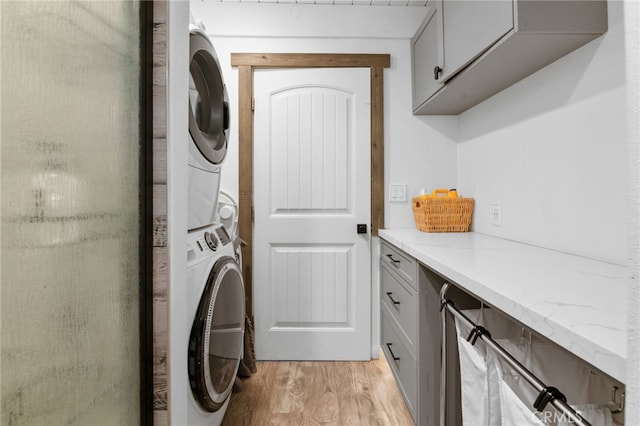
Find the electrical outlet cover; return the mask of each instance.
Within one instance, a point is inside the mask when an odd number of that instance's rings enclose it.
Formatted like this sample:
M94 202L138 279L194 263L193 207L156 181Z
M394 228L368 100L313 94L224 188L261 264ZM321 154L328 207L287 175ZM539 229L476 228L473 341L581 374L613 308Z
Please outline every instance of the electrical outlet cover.
M406 202L407 184L389 184L389 202Z
M491 206L491 225L496 226L501 226L501 204L499 203L492 203Z

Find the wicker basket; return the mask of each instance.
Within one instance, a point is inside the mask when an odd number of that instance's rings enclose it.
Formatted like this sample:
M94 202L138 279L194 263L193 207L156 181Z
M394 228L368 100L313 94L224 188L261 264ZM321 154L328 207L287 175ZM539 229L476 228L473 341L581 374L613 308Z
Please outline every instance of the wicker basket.
M428 197L417 197L412 199L414 216L417 227L420 231L427 232L467 232L470 228L474 202L474 198Z

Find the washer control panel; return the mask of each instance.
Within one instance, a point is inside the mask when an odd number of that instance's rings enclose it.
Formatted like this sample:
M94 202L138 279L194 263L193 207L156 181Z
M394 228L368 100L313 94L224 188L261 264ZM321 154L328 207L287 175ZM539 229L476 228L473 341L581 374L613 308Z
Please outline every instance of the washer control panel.
M217 238L215 234L211 232L205 232L204 235L204 239L206 244L212 251L216 251L218 247L218 242Z
M193 231L188 234L187 241L188 245L187 250L187 259L188 263L200 261L213 253L218 253L225 247L231 243L227 233L222 224L216 224L197 231Z

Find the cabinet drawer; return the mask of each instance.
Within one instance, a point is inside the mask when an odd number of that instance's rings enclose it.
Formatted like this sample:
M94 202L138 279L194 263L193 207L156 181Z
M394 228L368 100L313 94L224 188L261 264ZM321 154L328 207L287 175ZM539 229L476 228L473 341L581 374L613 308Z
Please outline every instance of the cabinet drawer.
M412 357L407 349L393 324L393 320L387 317L384 311L382 311L381 329L382 345L384 353L397 381L408 408L415 422L417 417L417 382L418 378L417 361Z
M381 264L389 266L398 272L409 284L414 290L417 290L416 277L417 276L416 269L416 263L414 259L408 256L401 251L384 242L383 241L381 248Z
M381 284L382 292L381 297L383 306L398 323L411 351L415 354L417 353L417 327L418 315L417 310L418 298L415 290L403 284L386 268L382 266L381 271Z

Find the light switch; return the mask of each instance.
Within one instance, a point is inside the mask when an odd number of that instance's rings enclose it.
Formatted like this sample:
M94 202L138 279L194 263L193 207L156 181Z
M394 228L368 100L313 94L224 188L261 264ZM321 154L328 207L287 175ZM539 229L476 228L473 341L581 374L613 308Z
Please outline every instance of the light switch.
M406 202L407 184L389 184L389 202Z

